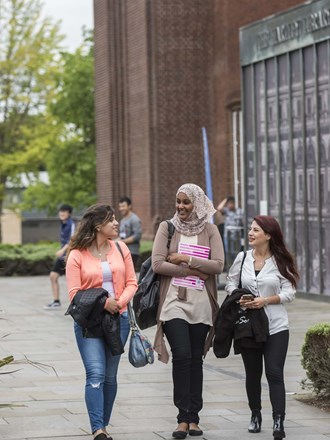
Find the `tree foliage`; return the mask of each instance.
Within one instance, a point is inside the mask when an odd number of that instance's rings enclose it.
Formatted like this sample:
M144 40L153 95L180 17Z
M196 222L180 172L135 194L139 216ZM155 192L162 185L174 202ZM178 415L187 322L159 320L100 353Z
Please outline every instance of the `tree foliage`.
M38 0L1 0L0 7L0 153L1 157L0 166L0 215L2 211L6 181L11 178L15 179L22 172L37 170L43 163L44 154L53 135L53 126L45 112L47 105L53 98L57 82L59 68L58 57L62 39L58 24L52 23L50 19L41 17L42 3Z
M38 182L27 189L24 194L24 203L26 207L46 209L50 212L55 212L59 204L65 202L70 203L76 208L82 208L96 201L95 141L94 114L94 65L92 37L85 33L84 43L73 53L62 53L61 57L62 71L58 78L57 92L49 108L50 114L56 119L57 135L51 142L51 147L45 154L45 164L49 177L49 184Z

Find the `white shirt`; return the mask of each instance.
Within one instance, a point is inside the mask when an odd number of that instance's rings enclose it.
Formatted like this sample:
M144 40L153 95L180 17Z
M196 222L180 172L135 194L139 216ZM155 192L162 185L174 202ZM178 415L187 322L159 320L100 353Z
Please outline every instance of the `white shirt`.
M288 315L283 303L292 301L295 297L295 289L291 282L282 275L279 271L274 257L268 258L257 276L255 273L253 251L249 250L246 255L242 270L242 287L250 290L254 295L264 297L269 297L277 294L280 298L280 304L270 304L264 307L266 313L269 321L269 331L270 335L289 329ZM240 269L244 253L240 251L229 271L227 278L227 283L225 289L230 295L238 286Z
M106 290L108 291L110 297L115 297L112 272L111 268L108 262L109 261L102 261L101 264L102 269L103 279L102 287Z

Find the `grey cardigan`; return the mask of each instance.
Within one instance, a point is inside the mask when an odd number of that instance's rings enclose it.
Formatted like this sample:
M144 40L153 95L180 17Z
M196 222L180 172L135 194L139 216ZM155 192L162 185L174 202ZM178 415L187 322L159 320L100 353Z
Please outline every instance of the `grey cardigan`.
M157 316L157 327L154 344L154 348L158 355L158 359L163 362L167 363L169 359L169 355L165 344L162 323L159 319L161 311L172 277L183 277L188 275L188 267L181 265L177 265L167 262L166 259L169 253L177 252L180 238L180 233L175 231L171 241L169 250L167 249L168 229L166 221L160 223L153 245L152 256L152 265L154 272L161 275L160 290L160 298ZM219 308L217 300L217 296L216 275L222 272L224 264L224 253L222 241L217 226L208 223L205 228L198 236L198 245L207 246L211 249L209 260L192 257L191 268L200 270L210 275L205 282L205 286L211 303L213 322L215 322L216 315ZM214 335L214 330L212 326L207 337L204 349L204 357L212 344L212 340Z

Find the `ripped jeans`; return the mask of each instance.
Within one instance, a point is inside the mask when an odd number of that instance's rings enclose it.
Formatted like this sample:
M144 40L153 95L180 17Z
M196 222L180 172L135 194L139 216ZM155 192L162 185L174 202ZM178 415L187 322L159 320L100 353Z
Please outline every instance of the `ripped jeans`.
M89 416L92 433L99 429L104 429L109 423L117 391L117 375L118 367L121 355L113 356L103 338L84 338L81 327L74 322L74 329L78 347L86 372L85 400ZM121 314L120 327L120 332L123 345L127 342L130 329L129 321L127 312L126 311Z

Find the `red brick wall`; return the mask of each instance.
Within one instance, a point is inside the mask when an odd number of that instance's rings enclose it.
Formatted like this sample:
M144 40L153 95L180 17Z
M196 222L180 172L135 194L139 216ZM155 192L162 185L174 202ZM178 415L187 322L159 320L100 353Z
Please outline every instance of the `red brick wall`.
M112 196L110 181L112 176L110 167L111 161L111 138L112 134L110 126L111 115L111 111L109 103L111 94L110 83L111 74L109 44L109 2L106 0L95 0L94 5L95 37L95 99L96 121L97 160L97 183L98 201L107 203L111 202Z
M126 193L132 198L134 210L138 214L142 221L144 231L148 231L147 226L152 216L152 205L151 200L152 188L150 162L150 107L149 103L150 97L150 85L148 67L149 63L148 56L148 49L149 31L147 23L148 17L147 3L143 0L132 1L126 1L126 15L127 21L126 25L127 63L125 82L127 89L126 115L128 134L128 156L126 159L129 163L129 168L127 176L129 183L126 187Z
M116 204L120 195L127 195L132 198L135 212L141 217L146 237L154 234L153 219L158 218L167 218L173 215L175 203L175 192L181 183L194 182L203 186L205 182L201 128L206 125L211 145L213 133L213 98L211 84L211 77L213 58L213 1L195 0L188 4L186 0L112 0L104 1L94 0L95 11L96 109L98 185L99 200Z
M185 0L152 1L152 20L153 36L152 59L154 77L152 107L155 125L152 135L152 161L154 172L154 195L153 204L154 214L167 218L173 215L175 208L175 193L182 183L193 182L205 187L205 181L203 159L202 126L206 127L212 145L213 129L213 98L210 88L210 83L213 60L213 2L205 2L205 0L195 0L189 3Z

